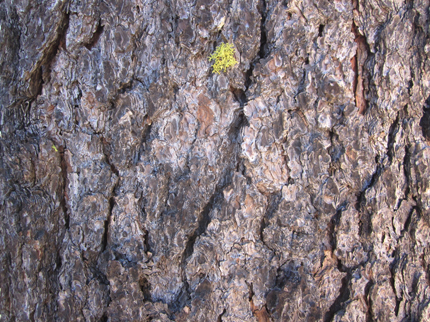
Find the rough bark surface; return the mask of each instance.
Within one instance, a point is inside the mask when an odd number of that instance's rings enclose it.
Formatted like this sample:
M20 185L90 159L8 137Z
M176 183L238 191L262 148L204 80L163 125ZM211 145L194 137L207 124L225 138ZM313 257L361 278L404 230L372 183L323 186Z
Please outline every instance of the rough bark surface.
M0 173L0 321L430 321L430 86L429 1L421 0L224 0L216 1L194 0L0 0ZM234 44L238 65L219 75L212 73L209 57L222 41Z

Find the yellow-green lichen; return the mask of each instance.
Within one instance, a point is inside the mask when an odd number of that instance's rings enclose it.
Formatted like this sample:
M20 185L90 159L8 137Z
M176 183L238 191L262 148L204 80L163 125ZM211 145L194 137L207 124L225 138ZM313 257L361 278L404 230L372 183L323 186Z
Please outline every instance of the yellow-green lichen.
M210 56L209 60L211 61L215 61L214 65L213 66L213 73L218 73L219 75L221 71L226 71L228 67L231 67L238 63L234 57L234 48L233 44L227 43L221 43L216 49L214 53Z

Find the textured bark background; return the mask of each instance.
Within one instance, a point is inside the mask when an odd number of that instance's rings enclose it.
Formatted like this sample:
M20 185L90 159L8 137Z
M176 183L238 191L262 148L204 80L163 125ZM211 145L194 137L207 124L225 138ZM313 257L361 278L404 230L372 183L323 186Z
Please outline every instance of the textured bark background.
M194 0L5 0L0 2L0 105L0 218L0 321L430 321L430 148L430 86L429 1L409 0L224 0L216 1ZM213 74L208 58L217 45L227 41L234 44L238 64L223 75Z

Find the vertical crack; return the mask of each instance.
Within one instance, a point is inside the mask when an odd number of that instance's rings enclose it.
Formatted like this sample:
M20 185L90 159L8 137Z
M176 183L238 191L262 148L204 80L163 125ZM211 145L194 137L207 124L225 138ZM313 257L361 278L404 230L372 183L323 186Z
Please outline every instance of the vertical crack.
M335 214L332 217L328 225L328 234L329 242L332 252L337 248L337 241L335 229L339 224L342 213L346 208L347 207L347 203L345 200L336 210Z
M227 175L220 179L214 193L213 194L201 212L198 217L198 223L197 227L187 240L185 248L182 254L180 265L182 269L182 280L184 284L181 292L178 297L177 301L172 305L171 309L174 311L181 311L185 306L191 302L191 292L189 284L186 277L186 270L187 262L194 252L194 246L198 237L204 234L210 222L211 222L210 213L217 205L221 203L224 198L223 189L231 183L231 175L229 169L227 169Z
M104 223L104 231L102 239L101 249L100 253L102 253L106 250L108 243L108 235L109 227L111 220L113 209L115 205L115 196L117 187L118 187L120 175L118 170L115 166L110 160L110 157L108 151L108 144L107 140L103 137L101 137L102 147L105 158L105 163L109 166L112 173L117 176L116 182L112 190L110 198L108 200L109 204L109 208L107 217Z
M67 192L68 178L67 163L65 159L64 152L65 154L65 147L61 147L57 150L59 150L60 160L60 164L62 180L62 197L60 201L60 204L64 214L65 227L67 231L70 227L70 213L67 204L68 197Z
M398 134L399 128L399 121L400 111L398 111L395 121L390 125L388 137L387 148L387 154L389 162L391 165L394 154L394 143L397 132Z
M365 36L361 34L355 21L355 19L353 18L351 30L355 37L355 41L357 44L357 49L356 54L351 60L351 65L354 72L353 88L352 88L354 95L356 107L358 108L360 114L364 114L368 107L368 102L366 98L367 85L365 81L365 70L364 66L367 60L370 55L370 49L369 45ZM352 0L353 10L353 17L354 17L354 13L359 14L359 0Z
M423 115L420 121L419 125L420 125L422 130L422 134L427 141L430 141L430 95L426 100L424 105L423 108Z
M322 37L323 35L324 30L325 26L326 25L320 24L319 26L318 37Z
M267 20L267 7L266 0L260 0L258 4L257 8L261 16L260 29L260 44L259 55L260 59L265 58L266 58L268 54L267 41L266 18Z
M42 54L40 59L36 62L29 76L30 84L30 95L32 99L34 99L41 94L42 88L44 83L48 82L50 78L51 66L60 48L65 46L65 36L67 32L69 25L69 15L66 11L65 5L64 3L60 9L63 13L62 12L62 17L57 26L56 34L50 42L46 45L45 49Z
M222 190L216 189L215 193L211 197L209 201L205 206L200 214L198 218L198 226L188 240L182 257L182 264L185 265L189 257L193 254L194 250L194 246L196 239L204 233L211 220L210 216L210 212L213 208L217 202L221 201L223 197Z
M96 30L93 34L90 40L85 44L84 45L88 50L92 50L92 48L94 48L98 41L103 31L104 27L101 22L101 18L98 22Z
M266 244L264 238L264 230L267 226L267 221L271 219L279 208L280 205L282 200L282 191L279 191L279 192L272 194L269 196L268 207L261 220L259 232L260 239L265 246L269 249L273 251L274 251L271 247Z
M249 285L248 283L249 293L248 298L250 303L250 307L253 315L256 317L258 322L270 322L271 320L269 313L268 313L266 304L265 304L260 308L256 307L253 301L254 292L253 289L253 285L251 282Z
M337 312L344 308L345 302L349 299L350 293L349 286L350 280L351 282L352 275L350 271L347 271L347 275L345 275L342 279L342 285L338 296L330 307L328 312L325 313L323 320L325 322L333 321L334 318Z
M102 253L106 250L108 242L108 233L109 227L111 220L113 208L115 204L115 200L113 194L109 199L109 207L107 219L104 222L104 230L102 238L102 242L101 249L100 253Z
M366 322L370 322L375 321L373 312L372 307L372 301L370 296L370 292L374 284L374 282L373 280L369 280L365 287L365 293L364 297L366 305L367 305L366 318Z
M394 311L395 312L395 316L398 316L400 302L401 300L402 299L398 298L396 289L395 284L395 270L397 266L398 262L398 257L399 253L398 249L396 249L395 254L395 259L391 265L390 266L390 276L391 274L389 281L394 293L396 299L396 303Z
M257 55L250 64L249 69L245 73L245 92L247 92L252 83L253 70L257 62L262 59L267 57L270 51L269 50L267 42L267 32L266 27L267 11L267 7L266 0L259 0L257 5L257 9L260 14L261 18L260 23L260 43L259 50Z
M139 286L144 299L144 301L151 301L151 285L147 279L143 276L139 279Z
M367 40L365 36L361 35L356 24L354 20L353 21L351 31L355 36L355 41L357 44L357 48L356 55L351 59L351 63L353 71L354 71L353 90L355 98L355 103L358 109L360 114L364 114L368 106L368 102L366 98L366 85L364 81L364 66L369 55L370 51L369 46Z
M226 309L224 308L221 314L218 316L217 321L218 322L222 322L222 316L226 313Z
M377 161L377 166L375 171L372 175L371 179L370 180L359 193L357 197L356 207L357 211L362 212L366 203L366 199L365 195L367 190L374 186L377 182L379 178L382 173L383 169L382 165L378 162Z

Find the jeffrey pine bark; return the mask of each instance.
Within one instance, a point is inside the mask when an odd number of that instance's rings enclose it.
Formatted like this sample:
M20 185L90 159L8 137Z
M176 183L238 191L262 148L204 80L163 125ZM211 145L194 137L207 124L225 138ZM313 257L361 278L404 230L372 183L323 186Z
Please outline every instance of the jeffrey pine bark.
M231 0L208 1L202 0L5 0L0 2L0 221L0 321L430 321L430 189L429 185L430 129L429 1L375 0ZM233 43L237 64L220 75L213 73L209 58L220 43Z

